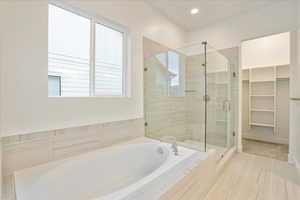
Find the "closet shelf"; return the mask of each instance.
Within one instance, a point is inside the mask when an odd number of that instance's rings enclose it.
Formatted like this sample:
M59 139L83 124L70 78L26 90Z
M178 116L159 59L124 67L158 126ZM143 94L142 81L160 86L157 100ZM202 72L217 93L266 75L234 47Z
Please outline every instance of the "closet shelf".
M274 127L274 125L272 124L258 123L251 123L249 124L253 126L257 126L270 127Z
M274 110L262 109L251 109L251 111L256 112L274 112Z
M287 76L281 76L276 78L278 80L288 80L290 78Z
M254 83L260 83L271 82L275 82L275 80L252 80L249 82Z
M275 97L275 95L249 95L252 97Z

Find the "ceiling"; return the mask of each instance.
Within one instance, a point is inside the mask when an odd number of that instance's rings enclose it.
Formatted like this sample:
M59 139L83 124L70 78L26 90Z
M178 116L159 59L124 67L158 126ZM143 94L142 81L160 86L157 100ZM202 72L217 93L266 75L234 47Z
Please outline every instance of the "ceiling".
M287 0L146 0L150 5L158 10L172 21L182 27L188 31L191 31L209 24L215 23L230 17L236 16L249 11L278 2ZM189 11L193 8L199 8L199 13L195 15L191 15Z

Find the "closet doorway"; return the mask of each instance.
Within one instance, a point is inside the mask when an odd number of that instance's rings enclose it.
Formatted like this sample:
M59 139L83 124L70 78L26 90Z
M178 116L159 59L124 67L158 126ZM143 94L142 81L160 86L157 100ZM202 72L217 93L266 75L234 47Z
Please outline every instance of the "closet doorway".
M278 34L242 42L241 49L242 85L242 134L243 152L253 154L269 157L278 160L288 161L289 129L289 77L290 55L290 33L282 33Z

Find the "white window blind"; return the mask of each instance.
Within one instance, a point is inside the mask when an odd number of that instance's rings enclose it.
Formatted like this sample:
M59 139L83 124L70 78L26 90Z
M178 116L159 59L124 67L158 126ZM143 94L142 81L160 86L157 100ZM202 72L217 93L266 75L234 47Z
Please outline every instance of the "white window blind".
M125 32L114 28L110 28L109 23L106 21L103 26L100 20L93 16L89 16L78 14L68 9L64 9L55 5L49 4L49 34L48 39L49 43L48 50L48 96L73 96L77 97L84 96L125 96L125 81L126 54L126 36ZM53 84L53 77L58 77L61 84ZM110 27L117 27L115 23Z

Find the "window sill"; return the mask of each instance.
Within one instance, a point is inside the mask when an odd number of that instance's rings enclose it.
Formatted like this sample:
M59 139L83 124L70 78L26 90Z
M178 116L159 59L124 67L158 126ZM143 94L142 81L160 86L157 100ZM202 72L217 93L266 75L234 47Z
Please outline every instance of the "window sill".
M133 97L129 96L48 96L49 99L88 99L90 98L105 99L111 98L116 99L128 99Z

